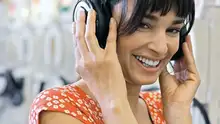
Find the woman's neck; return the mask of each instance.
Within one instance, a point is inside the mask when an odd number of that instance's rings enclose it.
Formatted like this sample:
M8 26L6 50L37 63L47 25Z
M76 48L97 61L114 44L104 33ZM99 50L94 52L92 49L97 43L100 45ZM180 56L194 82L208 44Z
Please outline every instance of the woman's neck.
M135 115L137 112L137 108L139 104L139 92L140 94L141 86L139 85L135 85L130 83L126 83L127 91L127 95L128 101L133 112Z

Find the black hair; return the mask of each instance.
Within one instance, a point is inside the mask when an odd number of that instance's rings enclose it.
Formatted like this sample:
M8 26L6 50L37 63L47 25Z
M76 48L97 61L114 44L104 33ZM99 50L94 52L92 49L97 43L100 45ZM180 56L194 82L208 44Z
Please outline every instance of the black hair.
M180 17L185 19L187 23L187 31L185 35L187 35L190 31L194 23L195 13L195 4L194 0L135 0L135 2L134 9L132 14L128 20L126 20L127 14L127 0L118 0L118 2L124 2L122 3L123 5L122 10L120 23L119 24L118 35L128 35L134 33L138 28L143 18L146 13L147 12L151 13L156 12L160 12L161 14L161 16L165 16L171 9L174 9L175 12L177 17Z

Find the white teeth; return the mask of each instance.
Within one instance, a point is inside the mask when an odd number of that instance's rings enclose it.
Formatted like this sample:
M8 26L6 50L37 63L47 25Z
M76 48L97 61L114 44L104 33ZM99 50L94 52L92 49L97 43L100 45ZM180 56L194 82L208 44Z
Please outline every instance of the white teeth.
M159 61L154 61L154 65L158 65L159 63Z
M154 65L154 62L151 60L149 60L148 63L150 65Z
M137 59L142 62L143 62L144 67L145 66L150 66L155 67L161 62L159 60L157 61L150 60L146 58L139 56L135 56L136 58Z

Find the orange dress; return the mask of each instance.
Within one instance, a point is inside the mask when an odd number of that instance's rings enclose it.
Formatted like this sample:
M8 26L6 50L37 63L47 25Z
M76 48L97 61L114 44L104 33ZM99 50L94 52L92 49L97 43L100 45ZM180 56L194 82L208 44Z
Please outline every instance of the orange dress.
M29 116L29 124L39 124L39 113L43 111L48 111L61 112L71 116L79 120L85 124L104 124L103 118L102 117L102 113L99 104L96 102L88 95L82 90L78 87L72 84L61 87L49 89L42 92L36 97L32 104ZM140 93L140 98L142 98L145 102L148 108L153 124L165 124L165 121L163 117L162 109L161 96L159 92L144 92Z

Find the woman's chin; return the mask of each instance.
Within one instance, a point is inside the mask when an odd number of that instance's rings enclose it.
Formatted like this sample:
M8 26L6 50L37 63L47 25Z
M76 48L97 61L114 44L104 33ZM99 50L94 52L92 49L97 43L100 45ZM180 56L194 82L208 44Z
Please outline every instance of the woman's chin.
M142 85L149 85L153 84L158 80L156 79L152 80L147 80L140 82Z
M144 85L150 85L155 83L156 81L157 83L158 76L141 76L143 77L139 76L135 78L133 82L135 83L133 84Z

